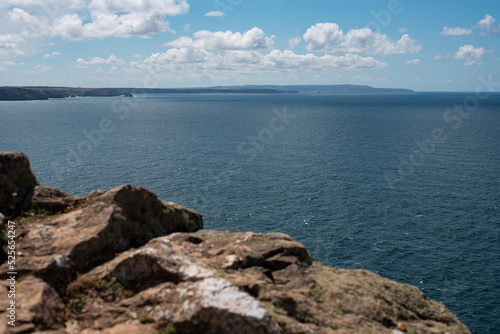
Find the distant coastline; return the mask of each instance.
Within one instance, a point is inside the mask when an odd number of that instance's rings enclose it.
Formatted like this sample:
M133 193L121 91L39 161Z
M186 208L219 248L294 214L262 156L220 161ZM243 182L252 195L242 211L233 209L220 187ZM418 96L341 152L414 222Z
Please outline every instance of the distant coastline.
M0 101L16 101L45 100L57 98L92 97L119 97L117 96L131 97L135 94L204 94L208 93L215 94L226 94L230 93L247 94L292 94L305 93L312 94L317 93L340 94L407 94L414 93L414 91L407 89L375 88L374 87L357 85L289 85L285 86L271 85L248 85L246 86L222 86L202 88L160 88L156 89L146 88L96 88L52 87L32 86L34 87L0 87Z

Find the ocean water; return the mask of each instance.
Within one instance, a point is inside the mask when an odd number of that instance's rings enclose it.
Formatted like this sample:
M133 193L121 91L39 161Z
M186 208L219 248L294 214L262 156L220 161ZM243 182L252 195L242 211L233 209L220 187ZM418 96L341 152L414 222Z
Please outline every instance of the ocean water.
M494 333L500 325L500 94L491 94L478 101L473 94L420 93L409 95L234 95L139 95L134 98L87 98L26 102L0 102L0 150L16 150L26 153L41 184L63 189L78 195L85 195L95 189L107 189L127 183L151 189L161 198L179 203L203 214L206 229L287 233L305 244L315 258L331 266L368 269L386 277L417 286L431 298L442 302L476 333Z

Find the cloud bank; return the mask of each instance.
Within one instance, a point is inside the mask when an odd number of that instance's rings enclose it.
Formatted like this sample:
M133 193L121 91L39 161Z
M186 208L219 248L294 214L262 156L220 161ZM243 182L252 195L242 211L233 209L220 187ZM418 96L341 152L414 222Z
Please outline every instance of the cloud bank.
M307 50L315 52L344 53L362 53L375 55L378 54L384 55L397 54L414 54L422 51L422 46L415 40L410 38L408 34L404 34L398 41L391 41L387 35L374 32L370 28L352 29L346 35L336 23L318 23L309 28L303 36L303 39L308 43Z

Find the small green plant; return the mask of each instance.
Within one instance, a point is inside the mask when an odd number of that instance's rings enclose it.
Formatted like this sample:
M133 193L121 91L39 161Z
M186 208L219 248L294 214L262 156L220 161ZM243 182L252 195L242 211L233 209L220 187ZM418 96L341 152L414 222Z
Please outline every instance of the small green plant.
M113 277L114 278L108 279L101 279L99 287L103 289L110 290L110 291L113 295L118 294L124 290L125 290L124 286Z
M69 305L68 305L71 311L75 314L80 314L82 310L85 305L85 301L79 298L71 298L69 301Z
M46 218L51 215L51 212L43 208L40 208L37 203L32 203L30 209L26 212L22 212L20 216L16 221L21 225L34 220L37 220Z
M161 330L159 330L158 334L176 334L178 333L175 327L176 326L174 326L170 324L165 328Z
M112 278L106 278L102 279L97 283L96 287L99 292L102 296L106 296L112 300L116 300L132 296L132 292L129 290L115 278L111 277Z
M144 313L139 316L139 321L141 324L152 323L154 322L154 319L152 318L147 314Z

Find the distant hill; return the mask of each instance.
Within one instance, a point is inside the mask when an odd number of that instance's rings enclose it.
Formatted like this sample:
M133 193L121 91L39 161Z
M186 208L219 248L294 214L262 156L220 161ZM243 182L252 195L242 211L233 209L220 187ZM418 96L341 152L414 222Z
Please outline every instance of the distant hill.
M400 93L403 94L414 93L414 90L405 89L383 88L377 88L365 85L355 85L345 84L343 85L254 85L238 86L216 87L212 87L218 89L224 88L229 89L239 88L252 89L258 88L273 89L287 91L296 91L300 93L325 93L364 94L380 94L387 93L396 94Z
M27 89L16 87L0 87L0 101L10 101L33 100L46 100L49 98L41 92L35 90Z
M39 100L46 100L50 98L85 97L105 97L124 96L131 97L135 94L175 94L201 94L205 93L220 94L234 93L243 94L283 94L304 93L309 94L318 93L341 94L405 94L414 93L412 90L404 89L376 88L368 86L356 85L287 85L283 86L275 85L248 85L244 86L222 86L203 88L161 88L157 89L143 88L88 88L56 87L43 87L39 86L31 87L0 87L0 101Z
M299 93L296 91L288 91L282 90L275 88L269 88L262 86L247 87L239 86L232 87L220 87L198 88L182 88L160 89L147 89L149 88L139 89L135 88L129 89L130 92L136 94L145 93L152 94L159 93L163 94L167 93L188 94L202 94L206 93L219 94L235 93L244 94L271 94L294 93Z
M29 100L46 100L50 98L87 97L109 97L122 96L131 97L135 94L163 94L167 93L174 94L188 94L213 93L218 94L227 93L254 94L258 93L265 94L299 93L296 91L283 91L278 89L257 87L253 88L245 88L241 87L233 88L183 88L161 89L139 88L82 88L60 87L45 87L36 86L32 87L0 87L0 101Z

